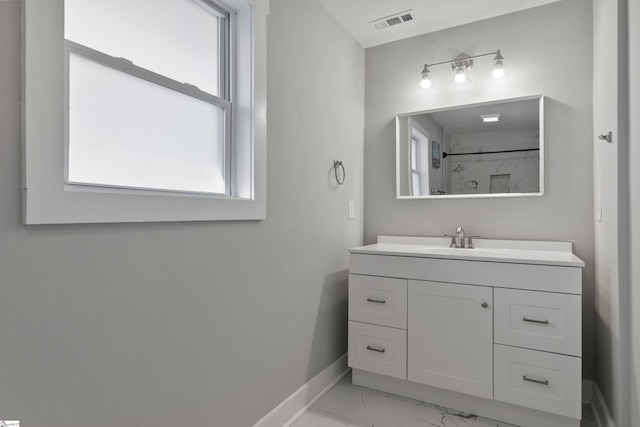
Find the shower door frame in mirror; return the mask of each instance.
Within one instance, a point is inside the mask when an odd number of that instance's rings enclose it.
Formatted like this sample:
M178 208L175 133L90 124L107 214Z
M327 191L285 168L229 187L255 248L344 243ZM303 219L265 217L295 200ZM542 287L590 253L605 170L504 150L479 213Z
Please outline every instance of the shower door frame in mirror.
M541 95L497 100L401 114L396 115L396 198L401 199L442 199L465 198L532 197L544 195L544 142L545 136L544 115L545 97ZM501 111L503 123L507 122L512 114L519 105L528 105L528 110L537 112L537 132L531 127L515 131L506 124L508 130L503 130L495 125L488 125L485 137L510 132L520 132L518 144L504 147L503 151L493 146L487 149L479 149L475 152L459 152L454 152L449 148L445 148L445 138L452 138L442 126L442 134L421 127L414 117L446 112L475 112L481 110L489 114ZM432 180L439 173L444 186L448 172L451 188L451 156L480 157L489 154L492 158L484 157L500 166L495 168L495 175L490 175L503 182L497 182L496 188L504 188L505 175L509 177L510 169L538 160L538 189L528 192L432 194ZM427 167L429 194L412 195L412 177L415 182L416 171L423 171ZM418 160L410 154L417 148L409 136L413 128L426 135L429 142L419 150L422 154ZM433 143L438 143L442 157L439 166L435 169L432 150ZM539 146L534 149L531 141L537 137ZM490 180L480 186L491 188ZM476 130L466 135L482 134ZM530 177L528 181L535 184L535 177ZM515 188L519 179L512 179ZM423 178L421 187L425 187ZM481 122L479 113L477 119Z

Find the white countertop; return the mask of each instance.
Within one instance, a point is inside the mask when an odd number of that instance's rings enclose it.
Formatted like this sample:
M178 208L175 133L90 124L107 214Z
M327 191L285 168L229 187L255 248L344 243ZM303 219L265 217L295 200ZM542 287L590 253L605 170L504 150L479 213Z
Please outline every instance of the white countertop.
M473 239L474 249L449 248L451 238L445 237L384 236L378 236L378 243L349 249L349 253L360 254L402 256L492 262L549 265L576 267L585 267L584 262L572 253L572 242L509 240L481 239Z

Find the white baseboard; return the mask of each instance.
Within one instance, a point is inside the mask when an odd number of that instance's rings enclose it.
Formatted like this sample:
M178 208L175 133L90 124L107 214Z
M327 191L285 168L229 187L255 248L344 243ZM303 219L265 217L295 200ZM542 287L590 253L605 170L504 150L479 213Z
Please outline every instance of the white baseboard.
M319 399L344 377L350 371L347 365L347 355L346 353L306 383L272 410L252 427L289 427L301 416Z
M598 427L616 427L616 426L610 411L598 386L596 382L592 382L592 398L589 404L595 419L596 423Z

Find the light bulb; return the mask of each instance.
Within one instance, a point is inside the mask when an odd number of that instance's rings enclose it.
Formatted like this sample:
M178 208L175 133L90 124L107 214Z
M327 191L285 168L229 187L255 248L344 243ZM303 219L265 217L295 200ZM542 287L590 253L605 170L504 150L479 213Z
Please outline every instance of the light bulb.
M501 68L494 68L492 72L492 77L495 79L501 79L505 74L504 68L500 67Z
M467 77L463 67L457 67L455 73L454 79L455 83L461 84L466 82L467 81Z
M500 79L505 76L504 65L504 58L501 54L499 50L498 50L496 55L493 61L493 65L492 76L495 79Z
M430 76L430 72L426 63L421 73L421 86L423 89L427 89L432 86L432 82Z
M432 82L428 74L428 72L425 76L424 74L423 76L420 84L423 89L427 89L432 86Z

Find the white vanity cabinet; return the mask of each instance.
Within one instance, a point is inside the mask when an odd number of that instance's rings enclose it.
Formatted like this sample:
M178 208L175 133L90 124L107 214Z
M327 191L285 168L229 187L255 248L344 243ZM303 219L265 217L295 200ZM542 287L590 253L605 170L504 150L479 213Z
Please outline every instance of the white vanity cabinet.
M349 300L349 364L353 369L354 383L525 427L578 427L581 414L581 270L585 264L571 253L571 244L564 242L535 242L476 240L476 249L449 249L447 239L380 236L377 244L350 250Z

